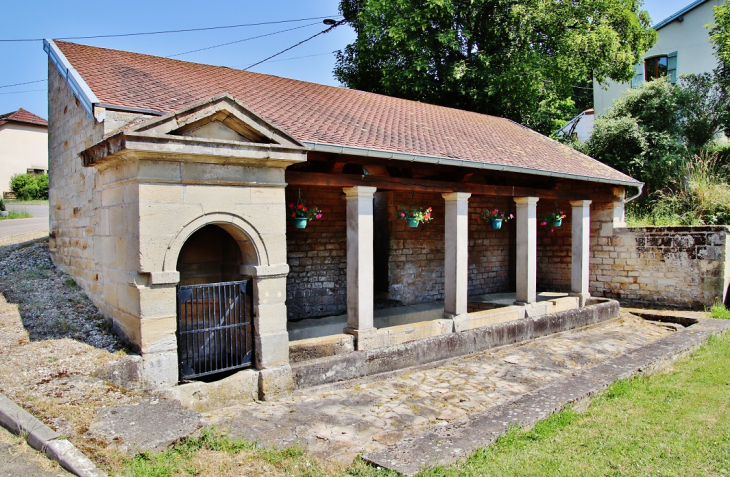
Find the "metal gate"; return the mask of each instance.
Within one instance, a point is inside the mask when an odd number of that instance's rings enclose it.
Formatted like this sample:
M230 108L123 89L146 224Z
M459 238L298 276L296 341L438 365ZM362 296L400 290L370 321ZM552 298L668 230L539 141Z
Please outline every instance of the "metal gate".
M253 351L252 302L252 284L250 280L190 286L178 286L177 295L177 338L180 381L250 366L252 362Z

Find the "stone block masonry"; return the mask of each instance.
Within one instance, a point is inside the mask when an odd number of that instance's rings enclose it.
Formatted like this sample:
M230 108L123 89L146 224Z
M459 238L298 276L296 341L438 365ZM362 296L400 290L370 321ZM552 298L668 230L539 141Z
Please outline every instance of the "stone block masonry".
M597 236L593 242L590 272L590 288L593 295L619 299L623 304L700 309L711 306L715 301L724 302L730 281L729 228L725 226L709 226L705 227L657 227L615 228L612 236Z
M347 245L345 209L345 196L341 189L333 188L301 187L301 188L287 187L286 192L286 204L296 204L299 190L309 206L316 206L324 212L322 218L310 221L305 229L295 229L292 220L287 220L287 259L290 269L287 279L287 310L289 319L297 319L345 314L347 308L346 283L347 259L346 255Z

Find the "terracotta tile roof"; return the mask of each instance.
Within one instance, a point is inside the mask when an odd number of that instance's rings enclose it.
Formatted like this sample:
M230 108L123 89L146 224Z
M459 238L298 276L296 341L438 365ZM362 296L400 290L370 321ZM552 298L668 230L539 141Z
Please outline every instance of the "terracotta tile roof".
M22 109L5 114L0 114L0 125L12 122L25 123L43 126L48 126L47 120L40 117L21 108Z
M572 149L507 119L343 88L322 85L228 68L56 41L56 44L101 102L121 106L157 110L167 113L222 93L228 93L261 117L303 142L320 143L446 158L590 177L602 181L637 182L632 178Z

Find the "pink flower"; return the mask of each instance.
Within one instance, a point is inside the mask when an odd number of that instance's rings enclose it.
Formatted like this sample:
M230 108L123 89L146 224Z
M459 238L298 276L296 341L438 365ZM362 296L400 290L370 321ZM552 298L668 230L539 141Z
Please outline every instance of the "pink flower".
M554 231L554 229L550 229L552 230L549 232L553 233Z
M547 222L544 221L539 225L543 226L547 225Z
M317 214L316 217L318 219L320 219L322 216L322 214Z
M514 218L513 214L510 214L509 217L510 219Z
M401 215L400 213L401 217L405 217L406 216L405 213L401 213Z

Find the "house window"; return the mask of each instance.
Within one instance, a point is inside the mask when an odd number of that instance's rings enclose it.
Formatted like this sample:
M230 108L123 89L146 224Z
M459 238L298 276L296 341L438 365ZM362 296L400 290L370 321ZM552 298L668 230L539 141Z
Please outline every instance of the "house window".
M645 59L645 81L650 81L658 78L667 76L668 72L668 56L658 56L654 57Z

